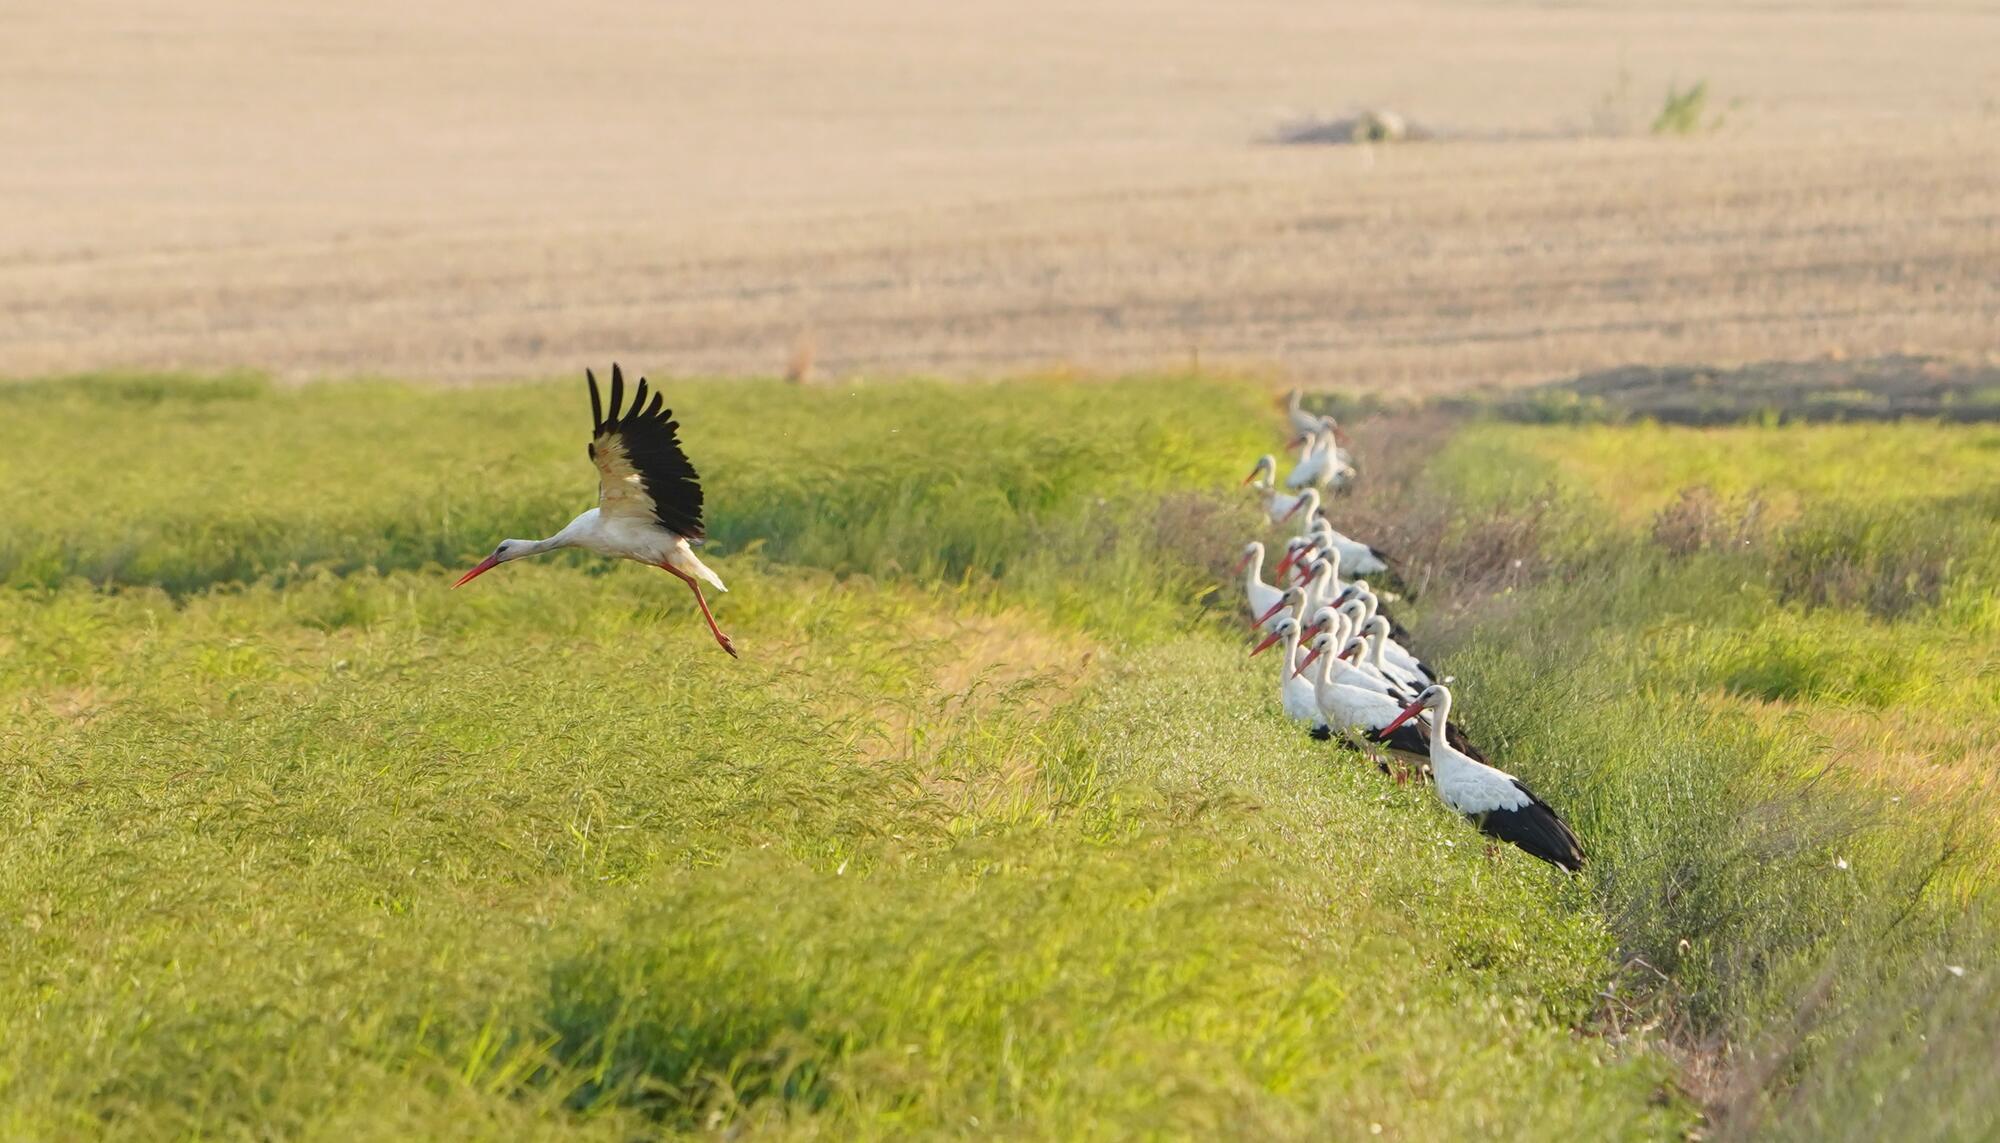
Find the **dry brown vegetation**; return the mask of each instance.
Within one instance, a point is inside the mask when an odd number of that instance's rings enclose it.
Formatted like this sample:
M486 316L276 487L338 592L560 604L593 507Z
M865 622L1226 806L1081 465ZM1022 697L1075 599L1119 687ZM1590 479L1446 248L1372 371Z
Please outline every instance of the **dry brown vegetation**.
M1984 353L2000 315L2000 122L1991 87L2000 20L1973 6L1388 3L1347 5L1144 3L927 5L766 2L688 10L620 0L590 6L363 3L307 7L202 0L176 6L11 4L0 16L0 375L114 367L267 368L289 377L381 373L453 380L564 372L615 352L659 371L780 374L806 327L817 373L999 373L1057 360L1103 370L1184 361L1278 363L1309 382L1429 391L1533 381L1637 361L1799 359L1830 351ZM1723 131L1688 139L1590 137L1606 91L1625 91L1641 124L1670 85L1702 80L1730 113ZM1284 122L1380 104L1439 128L1440 140L1401 148L1299 148L1262 143Z

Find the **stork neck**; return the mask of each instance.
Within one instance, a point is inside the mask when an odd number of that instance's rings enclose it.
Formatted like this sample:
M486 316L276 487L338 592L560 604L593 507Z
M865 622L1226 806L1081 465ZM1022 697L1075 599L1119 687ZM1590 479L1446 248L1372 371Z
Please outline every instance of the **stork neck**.
M1451 696L1449 691L1441 689L1438 693L1436 704L1432 709L1433 718L1430 742L1430 751L1434 773L1441 763L1447 764L1452 760L1447 747L1447 728L1451 707Z
M1299 533L1300 537L1310 537L1313 530L1313 523L1320 506L1320 495L1317 489L1307 488L1300 496L1300 507L1304 516Z
M1246 586L1256 585L1262 581L1262 571L1264 560L1264 550L1262 544L1258 543L1251 550L1248 563L1245 570L1245 580Z

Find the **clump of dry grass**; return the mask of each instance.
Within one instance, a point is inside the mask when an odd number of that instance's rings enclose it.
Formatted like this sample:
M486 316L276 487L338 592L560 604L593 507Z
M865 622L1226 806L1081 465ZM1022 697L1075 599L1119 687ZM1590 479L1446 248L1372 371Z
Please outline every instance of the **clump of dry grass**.
M1751 495L1738 502L1726 500L1705 484L1681 489L1674 502L1656 514L1651 529L1653 541L1671 554L1683 556L1705 551L1735 549L1750 546L1762 533L1764 507L1760 498Z
M800 331L793 340L784 375L788 382L801 385L811 383L816 356L816 340L812 330L808 328Z

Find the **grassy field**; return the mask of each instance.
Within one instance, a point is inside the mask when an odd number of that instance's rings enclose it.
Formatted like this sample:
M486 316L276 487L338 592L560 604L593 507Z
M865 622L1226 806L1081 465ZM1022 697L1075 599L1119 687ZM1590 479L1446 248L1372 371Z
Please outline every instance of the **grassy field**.
M589 501L578 382L453 392L382 384L274 389L252 379L97 378L0 388L0 808L1 1135L610 1138L742 1127L775 1136L1247 1134L1284 1137L1679 1137L1691 1128L1812 1138L1990 1134L1990 1063L2000 1028L1989 792L1996 633L1995 434L1924 426L1712 432L1376 422L1356 428L1371 471L1342 525L1409 555L1410 622L1457 676L1467 730L1575 822L1594 863L1570 880L1511 850L1490 857L1462 820L1283 724L1263 659L1249 665L1221 570L1255 520L1232 486L1277 428L1263 391L1195 377L1007 386L682 384L672 394L708 486L720 618L746 656L722 657L670 577L566 556L509 566L454 594L449 579L503 536L545 535ZM1392 439L1439 445L1422 465ZM1913 448L1951 464L1897 464Z

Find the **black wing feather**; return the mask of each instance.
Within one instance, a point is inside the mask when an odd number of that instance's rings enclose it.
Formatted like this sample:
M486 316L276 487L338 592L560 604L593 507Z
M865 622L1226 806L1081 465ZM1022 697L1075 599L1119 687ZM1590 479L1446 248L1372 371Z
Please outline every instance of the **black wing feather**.
M601 411L595 378L587 370L592 396L595 440L614 436L654 505L654 516L661 526L696 543L704 538L703 499L698 473L685 454L677 435L679 426L671 410L664 408L664 394L650 390L644 377L639 379L629 408L625 405L622 368L613 364L608 418ZM596 441L591 454L596 459Z
M1579 871L1586 860L1579 839L1551 808L1517 781L1513 784L1531 799L1527 805L1515 810L1497 810L1478 815L1468 815L1483 833L1515 845L1532 855L1571 872Z

